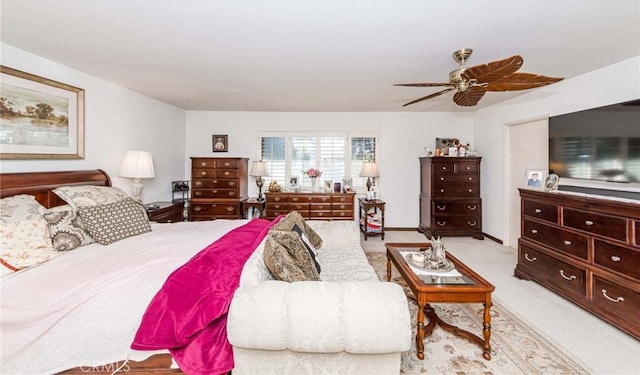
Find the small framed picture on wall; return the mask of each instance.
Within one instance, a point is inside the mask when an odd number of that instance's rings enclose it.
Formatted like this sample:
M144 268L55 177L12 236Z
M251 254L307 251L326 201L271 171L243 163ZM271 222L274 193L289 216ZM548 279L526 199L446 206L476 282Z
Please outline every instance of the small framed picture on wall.
M215 152L228 152L228 135L213 135L212 138L213 146L212 151Z
M545 170L535 169L527 169L525 179L525 186L529 188L543 188L543 182L545 179Z

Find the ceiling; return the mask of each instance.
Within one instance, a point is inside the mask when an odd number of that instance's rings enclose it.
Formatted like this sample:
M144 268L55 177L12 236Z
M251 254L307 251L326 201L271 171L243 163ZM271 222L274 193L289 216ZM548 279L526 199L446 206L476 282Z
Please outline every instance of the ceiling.
M446 82L450 71L459 66L452 58L453 50L472 47L474 51L466 65L471 66L520 54L525 60L520 71L569 78L636 56L640 55L640 2L636 0L482 0L431 1L425 0L328 0L314 1L292 0L141 0L131 1L95 0L1 0L1 39L4 43L187 110L242 111L473 111L531 91L489 92L476 107L459 107L452 102L452 93L403 108L401 104L440 90L436 88L393 87L393 83ZM553 90L552 85L536 90Z

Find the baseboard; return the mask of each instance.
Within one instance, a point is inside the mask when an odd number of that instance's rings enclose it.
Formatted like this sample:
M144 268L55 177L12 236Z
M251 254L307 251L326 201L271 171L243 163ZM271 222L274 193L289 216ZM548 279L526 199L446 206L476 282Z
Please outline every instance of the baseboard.
M418 228L416 227L384 227L384 231L418 231Z
M493 241L498 243L502 245L503 243L503 241L497 238L487 234L483 232L483 235L489 239L493 240Z

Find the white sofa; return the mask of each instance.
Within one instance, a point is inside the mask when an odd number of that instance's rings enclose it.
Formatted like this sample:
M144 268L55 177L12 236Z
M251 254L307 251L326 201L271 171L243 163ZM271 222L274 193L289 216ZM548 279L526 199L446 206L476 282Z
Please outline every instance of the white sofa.
M322 237L323 243L318 252L318 260L321 267L321 281L286 282L274 280L262 259L264 241L246 263L241 276L240 285L232 300L228 316L228 338L233 347L235 363L234 374L398 374L400 370L400 353L410 349L411 339L410 317L406 297L398 284L379 281L360 245L360 234L356 223L351 221L308 221L309 225Z

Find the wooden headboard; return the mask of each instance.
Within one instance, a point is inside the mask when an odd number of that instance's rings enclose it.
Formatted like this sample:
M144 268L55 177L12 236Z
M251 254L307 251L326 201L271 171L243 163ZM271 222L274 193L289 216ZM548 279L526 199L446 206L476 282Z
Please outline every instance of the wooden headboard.
M96 170L68 171L42 172L6 173L0 174L0 198L21 194L27 194L35 196L37 201L44 206L49 208L65 204L66 203L51 191L61 186L82 185L111 186L111 182L110 178L105 171L98 169Z

